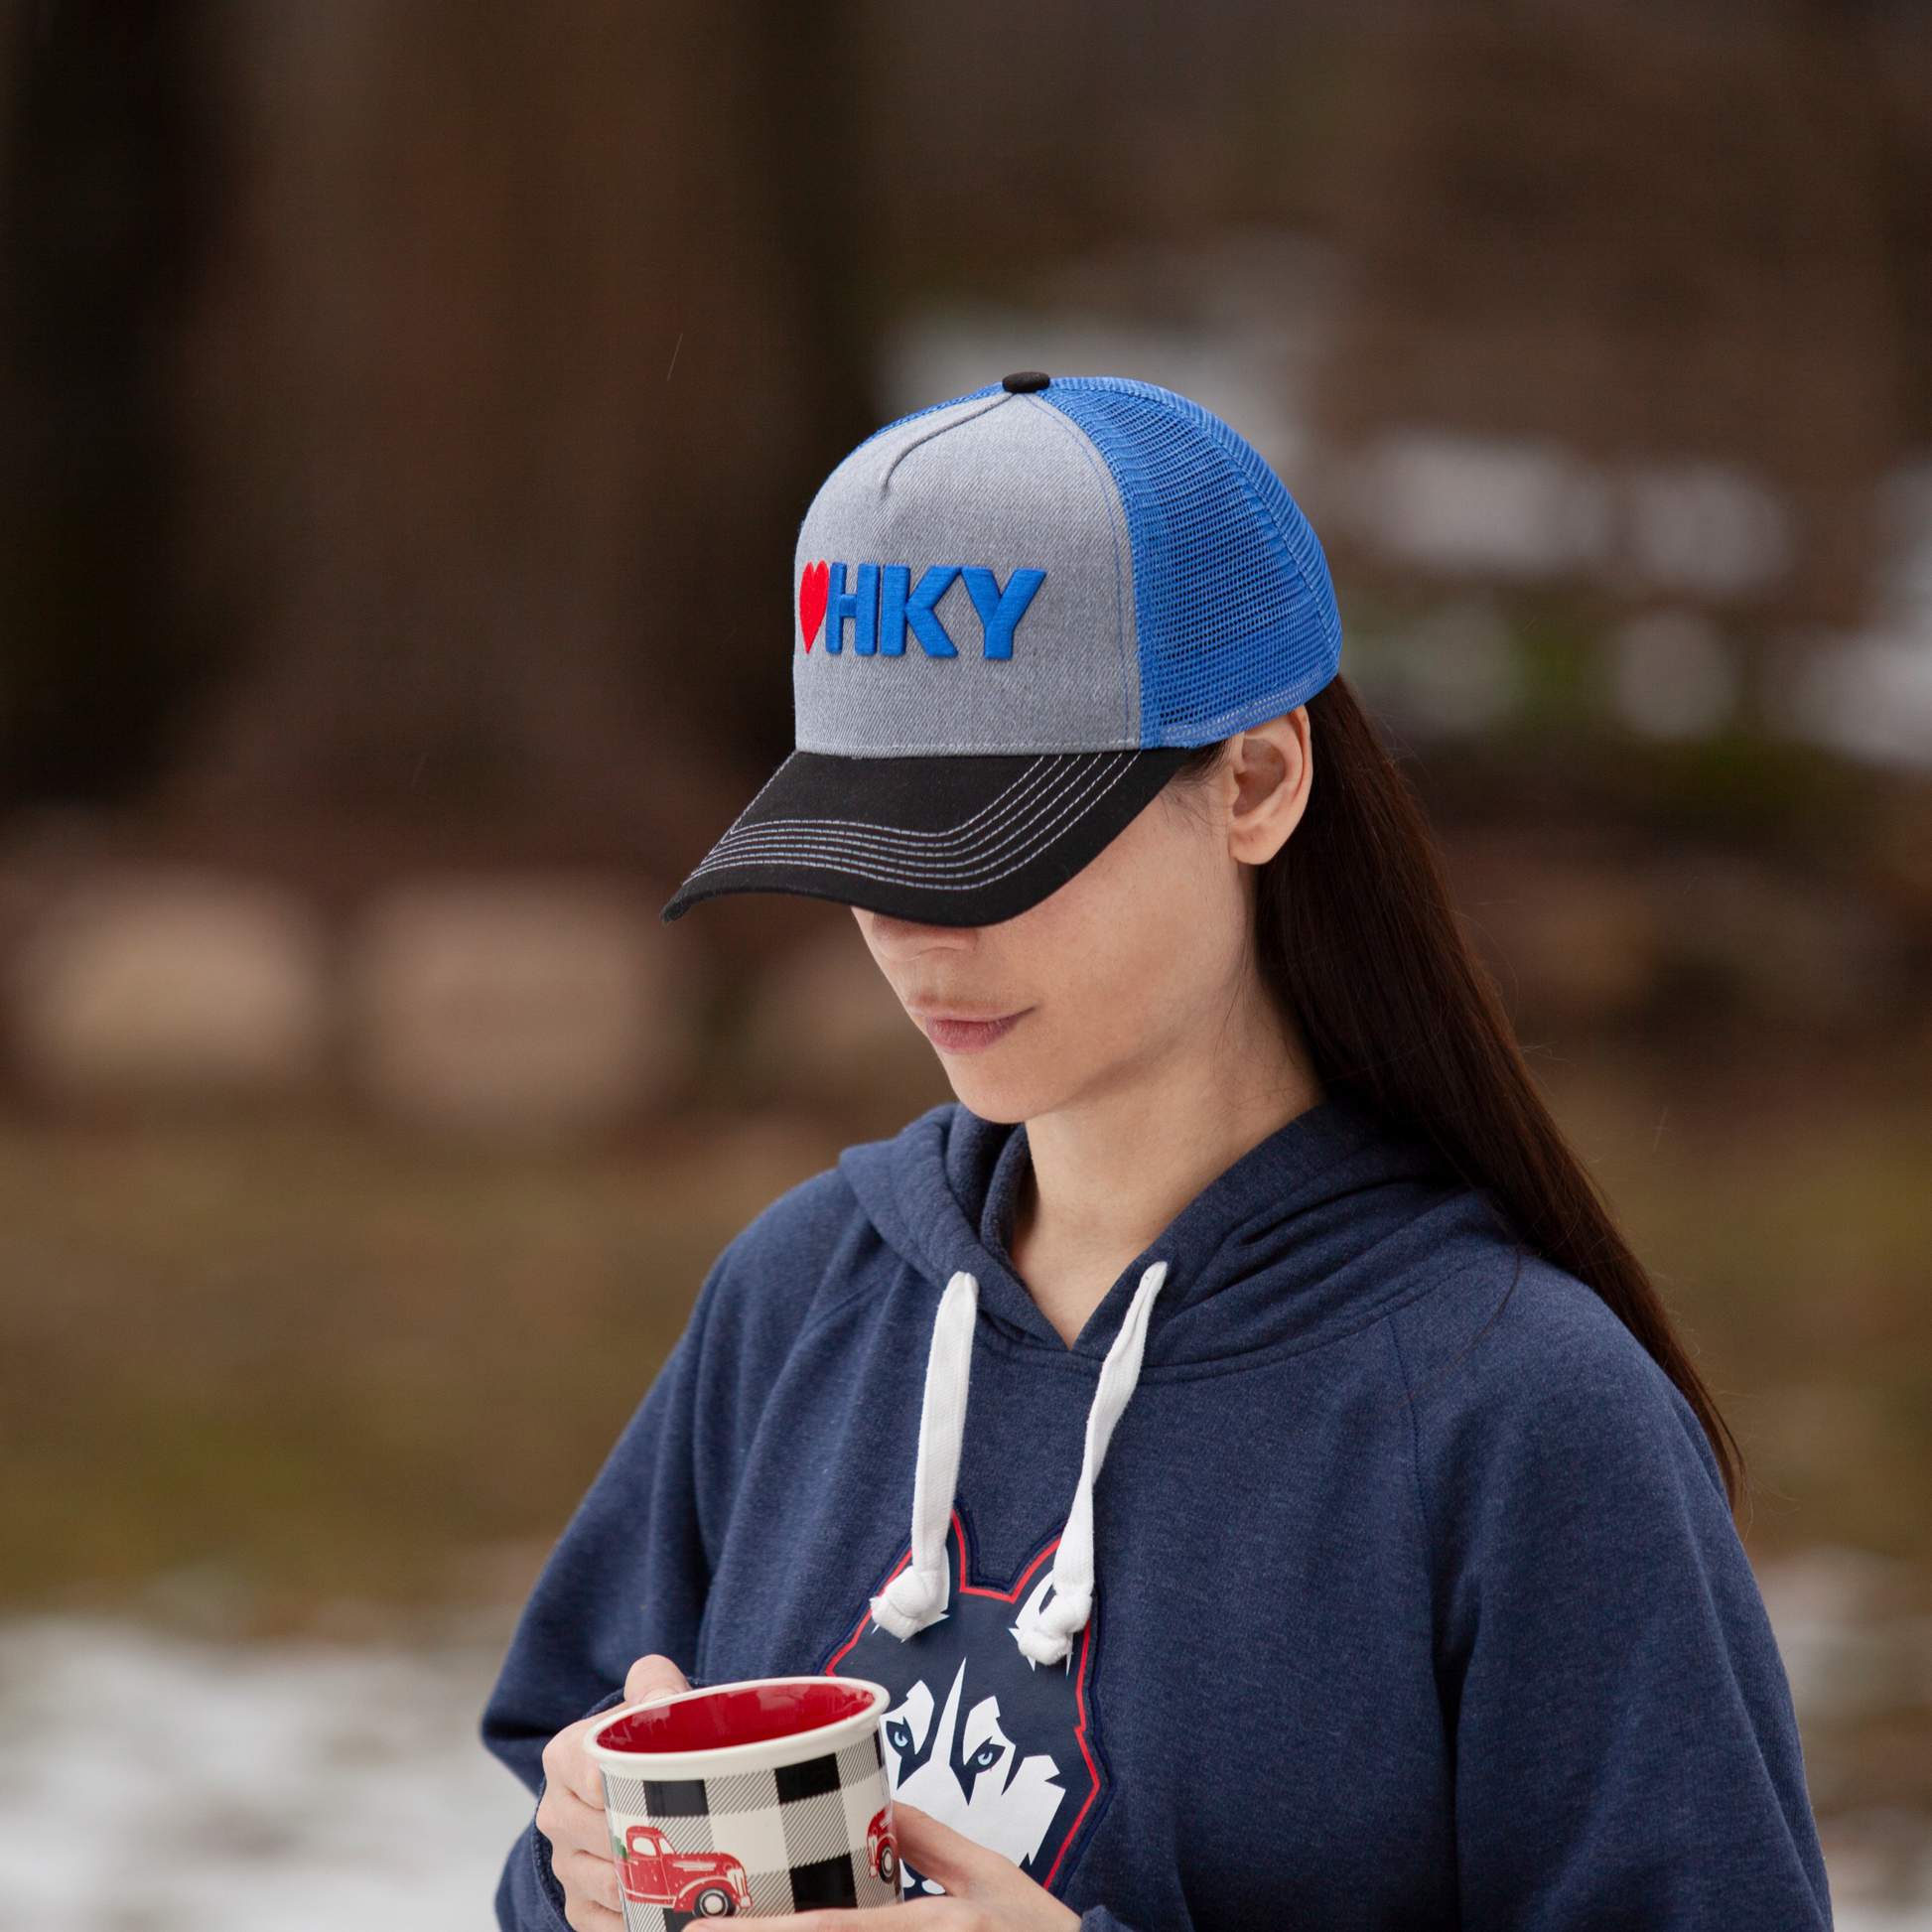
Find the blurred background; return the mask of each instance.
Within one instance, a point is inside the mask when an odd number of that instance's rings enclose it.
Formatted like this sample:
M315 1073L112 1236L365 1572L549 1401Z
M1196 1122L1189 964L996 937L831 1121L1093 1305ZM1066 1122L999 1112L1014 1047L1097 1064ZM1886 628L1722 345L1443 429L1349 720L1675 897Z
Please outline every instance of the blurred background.
M470 1735L518 1596L667 1350L716 1249L774 1194L944 1092L842 913L797 901L724 901L667 930L655 908L788 746L791 533L822 474L878 423L1024 366L1160 380L1224 414L1277 465L1328 543L1348 628L1344 660L1436 821L1461 903L1556 1106L1686 1323L1756 1472L1744 1528L1791 1669L1844 1927L1932 1924L1932 16L1885 0L1107 0L888 7L865 0L0 0L0 1928L14 1932L478 1926L525 1801Z

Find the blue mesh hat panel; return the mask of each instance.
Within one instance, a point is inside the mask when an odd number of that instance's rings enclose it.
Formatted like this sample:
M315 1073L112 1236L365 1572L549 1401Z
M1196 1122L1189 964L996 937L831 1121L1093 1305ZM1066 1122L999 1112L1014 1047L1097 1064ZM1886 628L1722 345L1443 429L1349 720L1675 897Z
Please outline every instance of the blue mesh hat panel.
M1273 471L1245 440L1196 403L1153 385L1115 378L1056 378L1040 396L1083 429L1108 463L1125 506L1132 548L1141 668L1142 744L1150 748L1204 745L1295 709L1332 680L1340 654L1340 623L1325 559L1312 529Z

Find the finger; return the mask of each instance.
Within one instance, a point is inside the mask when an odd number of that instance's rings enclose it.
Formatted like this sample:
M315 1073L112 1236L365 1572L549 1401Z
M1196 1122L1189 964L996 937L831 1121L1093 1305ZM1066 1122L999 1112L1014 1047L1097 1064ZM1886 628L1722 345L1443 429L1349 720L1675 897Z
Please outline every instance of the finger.
M566 1923L576 1932L618 1932L623 1922L620 1910L613 1910L580 1895L567 1897L565 1913Z
M982 1847L915 1807L897 1801L894 1808L895 1831L903 1861L944 1887L949 1898L929 1901L934 1910L933 1924L992 1924L1035 1932L1075 1932L1080 1916L1041 1887L1010 1859ZM952 1908L949 1914L939 1913L938 1907Z
M920 1926L934 1932L945 1926L984 1923L970 1907L950 1898L908 1901L902 1904L861 1909L822 1909L792 1916L787 1921L788 1932L916 1932ZM972 1914L970 1920L962 1919L961 1913Z
M902 1859L910 1863L921 1875L938 1880L950 1894L967 1897L1010 1878L1019 1870L1012 1861L982 1847L913 1806L897 1800L894 1806L894 1828Z
M581 1897L613 1911L621 1912L620 1888L613 1861L580 1849L573 1849L559 1856L553 1854L552 1868L570 1897Z
M581 1721L557 1733L544 1748L543 1763L548 1788L568 1792L580 1802L600 1811L603 1807L603 1790L601 1773L584 1746L585 1737L596 1723L595 1719Z
M653 1702L691 1689L681 1670L667 1657L653 1654L636 1660L627 1673L624 1690L624 1703Z
M609 1828L603 1805L588 1803L565 1784L553 1783L547 1787L536 1814L537 1829L560 1851L582 1850L608 1860Z

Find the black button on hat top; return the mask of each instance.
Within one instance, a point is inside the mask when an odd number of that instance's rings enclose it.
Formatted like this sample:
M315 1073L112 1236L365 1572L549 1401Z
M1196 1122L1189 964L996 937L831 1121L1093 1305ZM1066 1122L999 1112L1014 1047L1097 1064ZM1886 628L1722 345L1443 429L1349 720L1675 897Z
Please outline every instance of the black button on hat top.
M1036 392L1044 389L1050 385L1050 375L1039 371L1021 371L1005 375L1002 385L1007 392L1016 394Z

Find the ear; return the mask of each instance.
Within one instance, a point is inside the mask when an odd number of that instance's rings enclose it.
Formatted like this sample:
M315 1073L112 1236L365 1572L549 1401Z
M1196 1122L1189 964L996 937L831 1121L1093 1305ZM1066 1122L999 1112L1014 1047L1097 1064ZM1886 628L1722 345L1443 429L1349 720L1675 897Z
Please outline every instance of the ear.
M1306 706L1229 739L1223 772L1228 808L1227 852L1239 863L1260 867L1276 856L1299 825L1306 810L1313 774L1311 733Z

